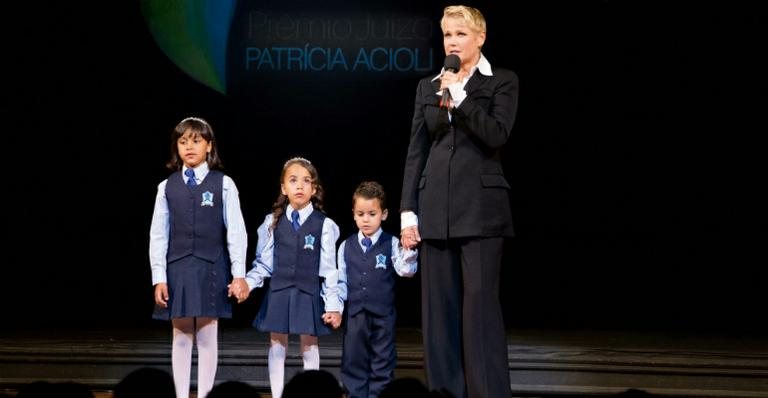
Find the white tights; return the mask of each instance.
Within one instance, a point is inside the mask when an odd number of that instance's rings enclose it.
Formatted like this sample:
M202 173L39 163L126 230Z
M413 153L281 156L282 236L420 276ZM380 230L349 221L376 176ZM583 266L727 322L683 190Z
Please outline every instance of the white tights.
M282 394L284 386L284 367L286 356L286 348L288 344L288 334L271 333L270 338L270 347L268 355L268 366L269 372L271 393L273 398L280 398ZM319 350L317 336L301 335L301 348L304 370L319 369Z
M197 343L198 356L197 397L205 397L212 388L214 383L217 366L218 354L218 335L217 318L177 318L172 320L173 328L172 351L172 369L177 398L189 398L192 353L193 345Z

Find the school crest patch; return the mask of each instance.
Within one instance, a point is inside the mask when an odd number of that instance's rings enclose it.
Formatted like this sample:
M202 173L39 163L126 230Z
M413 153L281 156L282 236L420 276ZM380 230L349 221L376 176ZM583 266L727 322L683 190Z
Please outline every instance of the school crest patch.
M202 193L202 198L201 207L204 206L214 206L213 198L214 194L209 191L207 191Z
M305 242L303 248L304 249L314 250L314 244L316 239L313 235L309 234L305 236Z
M386 269L386 263L387 257L383 254L378 254L376 257L376 262L375 269Z

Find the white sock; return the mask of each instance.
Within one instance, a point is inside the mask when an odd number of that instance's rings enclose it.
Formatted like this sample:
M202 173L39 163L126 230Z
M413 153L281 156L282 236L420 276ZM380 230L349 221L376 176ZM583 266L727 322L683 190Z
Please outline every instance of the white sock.
M190 387L191 359L193 346L193 334L191 330L185 330L173 327L172 350L172 370L176 393L177 398L188 398Z
M282 394L284 385L284 367L286 355L286 349L282 344L276 343L272 343L269 350L268 357L268 366L269 372L271 393L273 398L280 398Z
M214 383L217 368L218 352L218 329L216 320L212 320L208 322L197 320L203 325L198 327L196 334L196 339L198 355L198 372L197 397L204 398L212 388Z
M302 354L303 358L304 370L319 370L319 349L318 345L311 345L306 347Z

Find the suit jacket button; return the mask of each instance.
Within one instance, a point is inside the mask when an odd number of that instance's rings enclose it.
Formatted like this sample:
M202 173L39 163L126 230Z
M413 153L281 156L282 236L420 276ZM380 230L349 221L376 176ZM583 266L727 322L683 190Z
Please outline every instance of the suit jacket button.
M449 151L454 151L455 148L454 145L449 145L448 148Z

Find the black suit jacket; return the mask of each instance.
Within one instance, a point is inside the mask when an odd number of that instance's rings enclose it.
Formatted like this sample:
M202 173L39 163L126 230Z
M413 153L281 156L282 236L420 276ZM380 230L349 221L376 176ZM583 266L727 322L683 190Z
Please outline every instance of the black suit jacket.
M516 74L508 69L492 68L493 76L485 76L476 70L465 86L467 96L453 112L450 123L446 109L438 108L439 98L436 93L439 89L440 81L427 77L420 81L417 89L410 141L406 159L400 211L411 210L418 214L420 235L424 239L441 239L471 237L513 236L513 231L509 197L510 186L503 173L500 153L510 136L515 119L518 100L518 79Z

